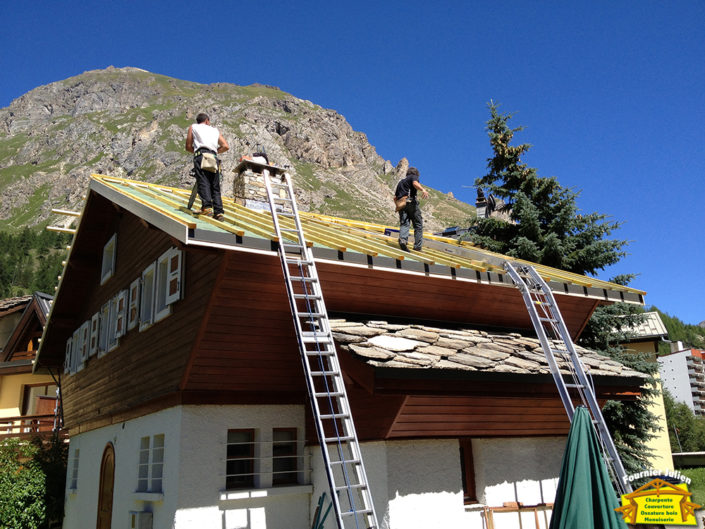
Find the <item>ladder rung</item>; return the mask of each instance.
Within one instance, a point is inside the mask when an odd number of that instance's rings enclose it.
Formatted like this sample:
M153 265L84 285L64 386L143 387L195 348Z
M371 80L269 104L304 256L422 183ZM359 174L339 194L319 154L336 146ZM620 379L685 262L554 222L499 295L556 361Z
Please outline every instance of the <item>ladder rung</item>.
M289 264L304 265L309 265L313 264L313 262L309 260L303 259L299 259L291 257L287 257L285 261Z
M317 279L313 277L295 276L290 276L291 281L298 281L310 283L315 282Z
M372 510L370 509L366 509L362 510L350 511L343 512L342 511L341 516L351 516L357 514L372 514Z
M356 440L354 436L343 436L341 437L337 437L325 438L323 442L327 443L348 442Z
M351 460L331 461L330 464L333 465L354 464L361 464L361 461L358 459L351 459Z
M323 420L342 419L350 418L350 414L346 413L334 413L332 414L328 414L320 415L319 418Z
M367 485L363 483L358 483L356 484L350 484L346 486L339 486L335 487L337 491L338 490L357 489L366 489Z
M311 294L294 294L294 299L305 299L316 300L320 300L322 299L321 295Z
M272 198L273 201L292 202L293 202L293 200L289 198L286 198L274 196Z
M336 352L332 351L306 351L305 355L310 356L334 356Z
M316 337L302 337L303 344L304 343L316 343L320 344L329 345L333 343L331 339L324 336L320 338Z
M335 371L312 371L310 376L339 376L341 372Z
M330 397L334 397L336 398L345 396L343 392L321 392L317 393L313 393L316 398ZM334 439L339 439L337 438L331 438ZM328 442L328 440L325 441Z
M568 388L585 388L585 386L581 384L566 384L564 385Z
M326 315L324 313L316 312L299 312L297 316L302 318L305 317L322 318Z

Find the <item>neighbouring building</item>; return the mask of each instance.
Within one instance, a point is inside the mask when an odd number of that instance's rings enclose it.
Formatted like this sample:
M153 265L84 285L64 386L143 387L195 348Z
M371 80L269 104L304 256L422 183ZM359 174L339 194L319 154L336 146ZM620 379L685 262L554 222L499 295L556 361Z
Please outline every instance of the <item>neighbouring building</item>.
M66 424L70 434L64 529L142 527L185 529L286 529L311 527L318 500L328 489L309 404L270 214L225 199L226 221L194 216L185 208L190 191L94 174L41 344L34 372L59 372ZM504 257L453 239L427 236L422 253L403 253L383 226L301 212L301 221L317 264L380 525L385 529L496 527L547 527L569 423L520 295L502 268ZM618 301L643 304L643 291L536 265L552 288L572 337L577 338L597 305ZM600 401L638 399L644 376L592 351L579 349Z
M623 345L627 352L640 353L646 354L656 363L658 355L659 343L668 339L668 332L658 312L646 312L640 324L629 331L629 341ZM654 437L646 443L653 453L650 461L653 469L674 470L674 465L671 450L664 402L661 392L662 386L660 373L656 373L655 377L657 381L658 396L654 397L650 405L650 411L657 417L658 429L653 433Z
M672 342L671 347L671 353L658 358L660 375L663 387L669 391L677 402L685 403L696 415L705 416L705 367L703 362L705 351L691 348L684 348L682 342Z
M51 374L32 374L33 365L39 346L39 342L53 298L46 294L38 292L31 295L17 297L0 300L0 343L3 347L0 351L0 436L27 437L37 433L51 432L55 428L60 427L60 410L57 392L57 379Z

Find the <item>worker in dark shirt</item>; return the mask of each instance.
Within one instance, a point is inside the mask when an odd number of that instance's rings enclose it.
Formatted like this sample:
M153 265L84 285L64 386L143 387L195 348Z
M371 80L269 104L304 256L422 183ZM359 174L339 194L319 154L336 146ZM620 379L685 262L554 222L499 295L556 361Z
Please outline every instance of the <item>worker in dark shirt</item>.
M395 201L405 196L408 197L406 204L399 211L400 226L399 239L400 248L405 251L409 251L407 244L411 225L413 224L414 232L414 244L413 249L419 251L422 249L423 239L423 222L422 215L418 201L417 194L420 190L424 199L428 198L428 193L419 182L419 171L414 167L410 167L407 171L405 178L401 179L397 185L395 192Z

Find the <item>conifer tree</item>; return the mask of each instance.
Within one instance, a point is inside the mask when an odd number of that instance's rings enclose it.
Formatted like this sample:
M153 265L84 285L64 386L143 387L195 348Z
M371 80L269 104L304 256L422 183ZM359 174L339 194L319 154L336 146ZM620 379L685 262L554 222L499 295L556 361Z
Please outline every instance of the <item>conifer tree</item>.
M474 220L467 237L471 242L496 252L580 274L591 274L619 261L625 254L626 241L607 238L621 223L608 221L606 215L597 213L582 214L576 205L579 193L560 185L555 177L545 178L538 175L537 170L524 164L521 157L531 149L529 144L511 145L514 135L524 127L510 128L511 114L501 114L497 104L491 101L488 105L491 115L486 127L494 155L488 159L488 174L476 179L475 184L487 196L492 195L497 199L499 215ZM630 473L647 468L650 451L646 443L654 434L656 420L648 408L649 401L657 392L653 377L658 369L658 364L642 355L626 354L619 344L628 342L629 333L641 320L642 308L621 303L597 308L581 336L579 344L616 359L629 367L648 375L641 398L630 402L609 401L602 411L626 469ZM627 284L635 276L627 275L612 280L621 284Z
M528 167L520 158L530 150L530 144L510 145L515 133L521 131L524 127L510 128L508 124L513 114L501 114L497 104L491 101L488 105L491 115L486 127L494 156L488 159L488 173L475 181L475 185L487 195L491 194L503 202L498 209L509 221L494 217L475 220L468 239L472 242L493 251L581 274L592 274L620 260L626 254L623 250L627 241L606 239L621 223L607 221L607 215L595 213L581 214L576 203L579 193L560 185L555 177L540 177L535 168Z

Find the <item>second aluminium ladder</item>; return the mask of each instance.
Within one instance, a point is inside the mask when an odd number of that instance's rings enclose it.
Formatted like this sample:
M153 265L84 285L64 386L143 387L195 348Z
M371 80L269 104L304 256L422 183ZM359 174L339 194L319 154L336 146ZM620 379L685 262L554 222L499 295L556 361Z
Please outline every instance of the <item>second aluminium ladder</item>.
M308 392L339 529L379 529L339 362L312 252L305 240L298 213L290 177L287 172L273 177L266 168L263 174L276 235L279 241L279 252L307 384Z
M531 265L515 265L507 261L503 266L521 292L535 330L544 352L560 396L569 418L572 422L574 407L568 388L575 389L582 403L589 411L602 448L605 461L621 494L626 494L632 491L626 478L626 474L602 414L591 383L584 369L550 288ZM562 360L571 373L572 383L565 383L556 359Z

